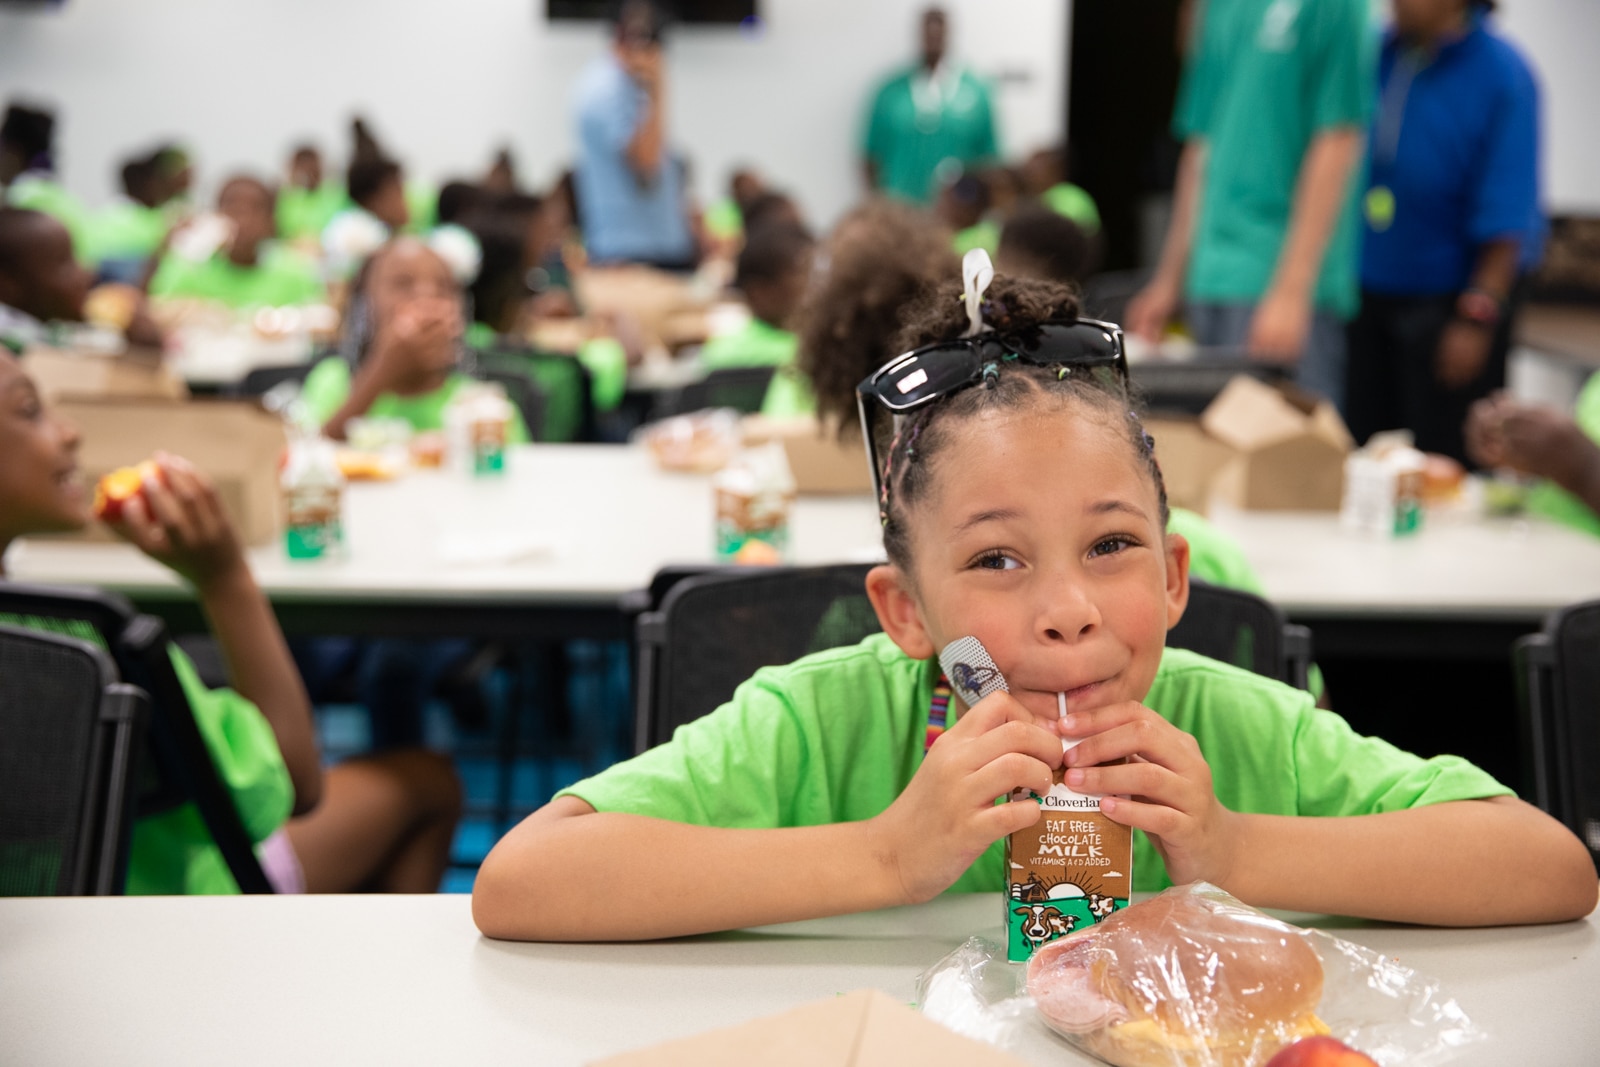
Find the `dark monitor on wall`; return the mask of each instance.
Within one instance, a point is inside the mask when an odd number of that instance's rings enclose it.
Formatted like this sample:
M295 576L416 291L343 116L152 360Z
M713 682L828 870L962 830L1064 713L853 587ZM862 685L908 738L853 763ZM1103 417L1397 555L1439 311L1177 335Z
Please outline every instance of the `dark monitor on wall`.
M757 0L665 0L660 5L674 22L684 24L740 24L758 18ZM547 18L552 21L608 21L615 15L619 0L544 0Z

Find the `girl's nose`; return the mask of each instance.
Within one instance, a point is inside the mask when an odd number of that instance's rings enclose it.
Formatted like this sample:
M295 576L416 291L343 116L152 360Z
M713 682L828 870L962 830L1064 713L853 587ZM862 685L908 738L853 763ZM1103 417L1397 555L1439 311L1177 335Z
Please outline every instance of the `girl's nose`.
M1070 576L1063 576L1041 588L1041 600L1038 613L1038 626L1042 637L1049 642L1073 643L1090 635L1102 622L1098 607L1084 584Z

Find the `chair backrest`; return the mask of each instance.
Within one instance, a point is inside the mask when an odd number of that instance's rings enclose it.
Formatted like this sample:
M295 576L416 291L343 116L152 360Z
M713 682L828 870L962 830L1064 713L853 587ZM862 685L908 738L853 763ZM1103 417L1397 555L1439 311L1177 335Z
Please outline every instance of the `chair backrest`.
M665 588L665 581L654 584L663 597L657 607L639 616L636 625L638 656L636 711L636 751L642 751L668 740L676 728L717 708L760 667L785 664L813 652L856 643L881 629L864 589L869 563L815 567L721 568L694 574L687 568L676 569L679 580Z
M1286 366L1267 363L1251 358L1242 350L1206 349L1185 360L1144 360L1131 363L1129 369L1130 379L1145 406L1153 413L1201 414L1234 377L1245 375L1269 384L1289 381L1289 372Z
M523 421L530 441L541 441L546 415L546 397L525 373L480 366L475 370L475 376L480 380L497 384L504 390L507 398L517 410Z
M536 440L548 443L587 443L598 439L592 393L592 379L586 366L574 356L539 351L528 347L517 347L501 341L495 348L480 350L474 354L479 367L499 372L520 374L531 380L545 398L545 409L541 433L531 435Z
M119 682L110 656L91 643L64 635L0 625L0 896L114 894L122 891L134 805L135 769L147 705L144 692Z
M874 564L844 564L818 567L726 568L667 567L657 574L650 588L628 599L637 614L635 629L637 647L635 741L637 753L669 740L675 728L715 709L730 698L736 688L762 666L785 664L813 652L853 644L882 629L865 592L865 576ZM1167 635L1169 643L1305 688L1311 653L1310 630L1286 623L1280 610L1260 596L1192 581L1190 603L1182 623Z
M657 418L689 413L710 408L731 408L746 414L760 412L776 368L768 366L727 368L713 371L700 380L687 384L674 393L663 396L652 416Z
M1513 647L1523 751L1524 795L1566 825L1585 841L1600 871L1600 600L1563 609L1548 618L1542 632L1519 639Z
M1312 656L1310 629L1288 623L1282 611L1265 599L1247 592L1191 579L1188 605L1178 625L1168 632L1167 646L1187 649L1305 689Z
M245 376L230 392L234 395L249 398L258 398L285 382L303 384L309 375L317 360L300 363L257 367L249 371Z
M0 620L67 632L107 649L122 678L150 695L151 709L137 799L137 817L151 815L192 802L243 893L274 892L260 865L231 794L217 772L170 657L166 628L160 620L136 613L127 599L90 588L42 586L0 581Z

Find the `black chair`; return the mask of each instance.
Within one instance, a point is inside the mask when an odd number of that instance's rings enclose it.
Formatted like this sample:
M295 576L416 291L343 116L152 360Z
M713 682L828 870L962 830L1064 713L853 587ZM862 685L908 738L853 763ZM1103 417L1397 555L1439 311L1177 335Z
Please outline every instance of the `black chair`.
M1561 610L1548 617L1541 632L1518 639L1512 648L1513 664L1517 677L1519 721L1523 743L1524 796L1572 829L1587 845L1600 871L1600 601L1591 601Z
M588 368L578 359L570 355L544 352L500 339L495 347L476 351L474 357L478 366L500 373L515 373L531 380L546 399L542 430L534 439L548 443L589 443L599 439L592 394L593 384Z
M668 567L657 573L650 587L623 599L623 612L636 616L635 749L638 753L668 740L676 728L715 709L730 698L736 688L762 666L785 664L813 652L853 644L882 629L863 587L872 564L845 564L806 568ZM1180 625L1169 632L1168 642L1303 688L1311 659L1310 630L1287 623L1281 611L1260 596L1192 581L1189 606Z
M228 391L229 395L246 398L258 398L285 382L290 382L303 385L313 368L321 359L317 358L303 363L258 367L249 371L239 383Z
M1168 633L1167 646L1186 649L1284 682L1301 689L1308 689L1308 675L1312 657L1312 636L1308 627L1288 623L1282 611L1265 599L1247 592L1191 579L1189 601L1181 621Z
M748 415L760 411L776 368L770 366L728 368L712 371L703 378L662 396L651 416L658 419L713 408L731 408Z
M1230 381L1241 374L1269 384L1291 381L1288 368L1251 359L1244 352L1210 349L1183 360L1143 360L1129 363L1130 379L1146 407L1152 412L1197 415L1203 412Z
M714 710L760 667L785 664L810 653L856 643L881 629L864 589L869 563L797 568L675 568L661 572L653 586L660 598L656 607L639 614L635 628L637 647L635 746L639 753L669 739L676 727Z
M28 626L67 632L108 650L121 677L150 695L151 709L136 803L136 818L154 815L188 803L193 803L242 893L273 893L230 793L216 770L170 658L166 626L158 619L137 613L125 598L94 589L44 586L0 582L0 620L24 622Z
M123 891L134 803L135 773L148 702L143 691L117 681L117 671L105 652L88 642L59 634L0 625L0 896L41 895L109 895Z
M474 376L479 380L496 384L500 386L523 420L530 441L538 441L542 439L546 414L546 397L525 374L480 365L474 369Z

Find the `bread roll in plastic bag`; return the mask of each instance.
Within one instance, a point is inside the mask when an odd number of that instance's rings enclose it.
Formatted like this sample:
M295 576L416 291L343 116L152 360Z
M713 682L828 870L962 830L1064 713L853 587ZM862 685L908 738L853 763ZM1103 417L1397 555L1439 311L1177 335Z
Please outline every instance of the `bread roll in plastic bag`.
M1041 947L1026 966L1006 965L1004 948L974 937L918 980L922 1011L958 1032L1019 1052L1052 1042L1040 1024L1078 1048L1118 1067L1263 1067L1278 1051L1306 1037L1329 1034L1386 1067L1444 1063L1461 1047L1485 1036L1434 982L1373 951L1318 931L1301 928L1244 905L1215 886L1199 883L1168 890Z

